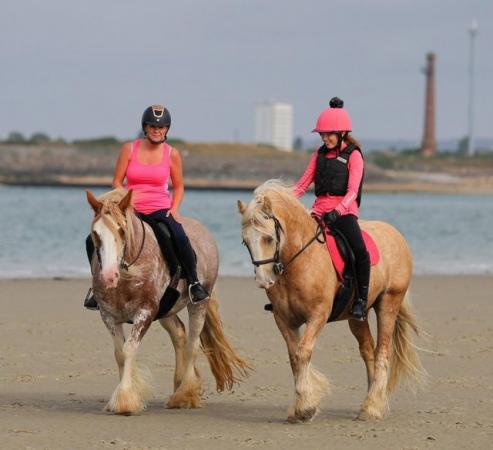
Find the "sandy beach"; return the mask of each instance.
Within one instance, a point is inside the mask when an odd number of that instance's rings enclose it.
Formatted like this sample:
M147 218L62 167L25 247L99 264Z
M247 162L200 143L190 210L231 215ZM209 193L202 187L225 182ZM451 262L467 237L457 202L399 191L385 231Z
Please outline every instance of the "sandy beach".
M266 296L249 278L221 278L217 285L223 322L228 335L241 354L249 359L256 371L231 393L215 393L213 378L203 355L199 363L205 382L204 406L197 410L168 410L164 405L171 391L174 356L169 336L156 322L143 340L138 360L153 373L153 395L146 411L139 416L115 416L101 411L118 381L111 340L97 313L83 310L82 302L89 280L0 280L0 343L0 448L5 449L220 449L244 448L315 449L490 449L493 436L493 307L493 276L418 276L413 279L412 300L423 326L431 335L430 341L418 340L419 344L433 351L421 355L430 376L428 387L414 395L402 386L394 393L388 418L377 422L354 421L366 389L366 376L356 343L345 322L328 325L319 339L313 362L331 381L333 393L322 401L320 413L310 425L291 425L286 422L286 411L293 398L293 384L285 346L270 314L263 311Z

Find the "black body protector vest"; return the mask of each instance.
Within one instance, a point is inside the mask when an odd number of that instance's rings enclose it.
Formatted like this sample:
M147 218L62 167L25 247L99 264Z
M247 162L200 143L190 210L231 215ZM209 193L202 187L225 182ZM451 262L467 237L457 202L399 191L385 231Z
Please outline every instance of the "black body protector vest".
M318 155L316 164L315 183L315 192L316 196L328 194L338 196L345 196L348 188L349 172L347 165L350 156L353 151L359 151L361 154L361 149L353 144L349 144L336 158L326 158L327 149L325 145L321 146L318 151ZM360 207L362 189L363 185L364 172L358 190L357 203Z

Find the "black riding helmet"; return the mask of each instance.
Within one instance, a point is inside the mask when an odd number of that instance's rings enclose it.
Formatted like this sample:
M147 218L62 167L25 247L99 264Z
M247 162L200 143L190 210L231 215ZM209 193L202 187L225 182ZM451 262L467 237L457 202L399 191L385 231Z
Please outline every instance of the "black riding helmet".
M145 133L145 125L149 125L157 127L166 127L170 128L171 122L171 116L169 110L162 105L156 105L152 105L146 108L142 116L141 123L143 132Z

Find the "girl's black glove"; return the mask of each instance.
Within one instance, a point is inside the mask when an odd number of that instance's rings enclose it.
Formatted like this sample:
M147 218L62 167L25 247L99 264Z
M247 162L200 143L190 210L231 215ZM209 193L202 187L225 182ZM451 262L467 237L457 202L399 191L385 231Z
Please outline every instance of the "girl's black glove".
M340 215L339 211L338 211L335 209L334 209L329 212L323 214L322 216L322 220L328 225L330 225L334 223Z

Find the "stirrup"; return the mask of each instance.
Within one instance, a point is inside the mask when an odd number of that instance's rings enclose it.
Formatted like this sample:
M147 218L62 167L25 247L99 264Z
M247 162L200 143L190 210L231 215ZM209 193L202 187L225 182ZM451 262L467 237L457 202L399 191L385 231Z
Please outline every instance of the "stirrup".
M89 289L84 300L84 306L86 309L93 310L99 310L99 307L95 299L92 288L89 288Z
M200 283L201 282L197 281L192 283L188 286L188 292L189 298L192 304L197 304L201 302L210 298L210 296ZM197 297L193 295L192 294L192 288L196 286L198 286L201 292L197 293L200 295Z

